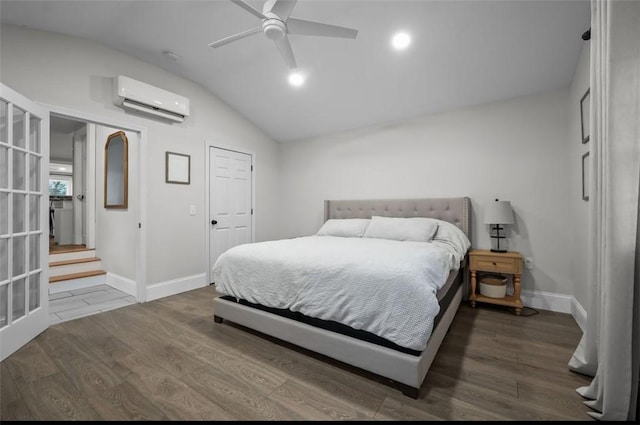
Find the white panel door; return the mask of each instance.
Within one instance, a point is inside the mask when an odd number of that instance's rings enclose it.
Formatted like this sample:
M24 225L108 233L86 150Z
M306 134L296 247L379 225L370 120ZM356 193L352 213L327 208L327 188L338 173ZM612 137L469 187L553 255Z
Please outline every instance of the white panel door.
M210 147L209 155L210 177L210 203L209 208L210 250L209 273L218 257L229 248L242 244L252 242L252 155L219 148Z
M49 111L0 83L0 361L5 359L48 327L48 178L49 156Z

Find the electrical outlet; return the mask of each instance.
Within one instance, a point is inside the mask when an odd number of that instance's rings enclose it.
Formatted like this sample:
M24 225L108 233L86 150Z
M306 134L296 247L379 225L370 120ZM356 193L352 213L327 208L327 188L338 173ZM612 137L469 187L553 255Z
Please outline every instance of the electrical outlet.
M527 269L533 269L534 267L533 259L530 257L525 257L524 261L526 270Z

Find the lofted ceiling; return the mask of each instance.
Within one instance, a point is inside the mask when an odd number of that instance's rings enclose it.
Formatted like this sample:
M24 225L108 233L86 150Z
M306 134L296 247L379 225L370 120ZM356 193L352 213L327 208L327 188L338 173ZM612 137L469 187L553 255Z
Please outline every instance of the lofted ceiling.
M21 1L1 0L0 9L1 22L91 39L201 84L277 141L290 142L351 129L395 122L404 119L566 87L570 85L583 42L581 35L590 25L590 0L435 1L425 0L299 0L290 16L357 29L359 34L353 39L289 35L299 70L308 77L302 87L288 85L289 70L272 41L259 33L215 49L208 47L209 43L259 25L260 19L227 0L133 1L59 1ZM402 29L410 34L413 41L405 51L395 51L390 44L391 36ZM246 1L261 11L263 1ZM177 60L164 55L163 51L175 52Z

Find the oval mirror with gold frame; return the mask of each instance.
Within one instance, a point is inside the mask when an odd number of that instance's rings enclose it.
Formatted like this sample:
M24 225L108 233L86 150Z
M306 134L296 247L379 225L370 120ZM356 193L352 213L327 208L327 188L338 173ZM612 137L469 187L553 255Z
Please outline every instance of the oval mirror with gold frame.
M122 209L126 209L128 204L128 141L126 135L123 131L119 131L108 136L105 148L104 185L104 208Z

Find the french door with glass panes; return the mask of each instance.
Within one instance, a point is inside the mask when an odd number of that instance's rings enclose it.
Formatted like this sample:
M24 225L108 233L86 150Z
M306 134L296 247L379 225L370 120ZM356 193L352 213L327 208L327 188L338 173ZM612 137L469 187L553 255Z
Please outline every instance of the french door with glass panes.
M35 104L15 91L0 83L0 361L5 359L48 327L48 174L49 152L49 113L47 109Z

